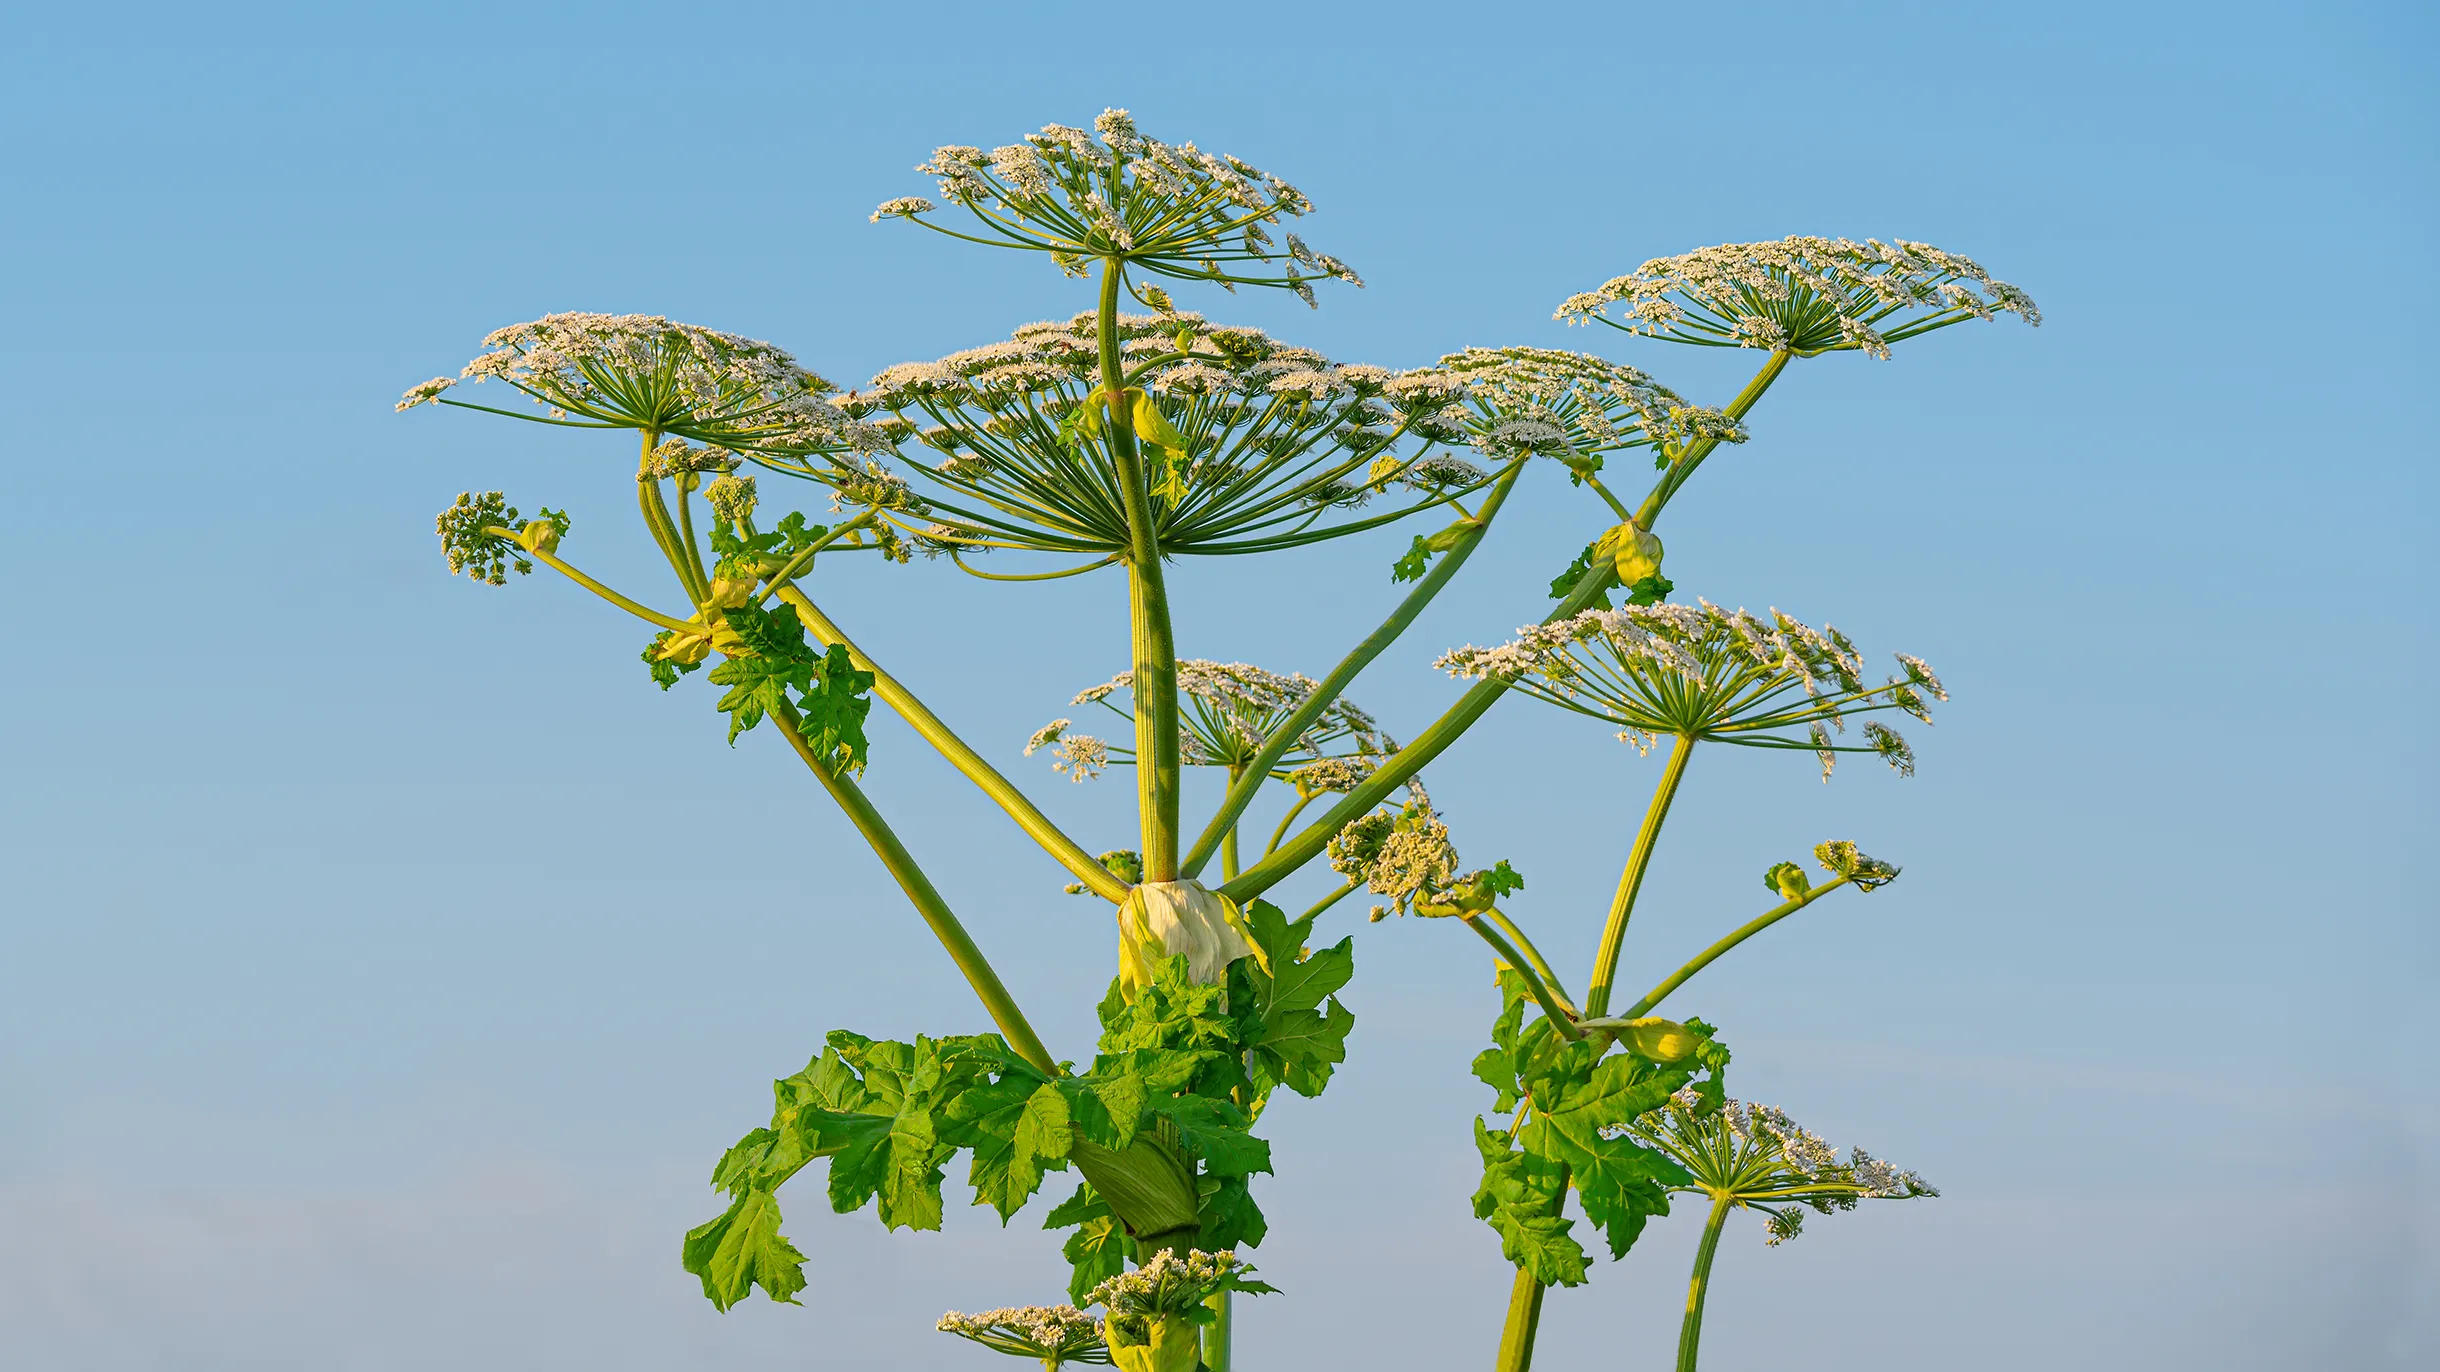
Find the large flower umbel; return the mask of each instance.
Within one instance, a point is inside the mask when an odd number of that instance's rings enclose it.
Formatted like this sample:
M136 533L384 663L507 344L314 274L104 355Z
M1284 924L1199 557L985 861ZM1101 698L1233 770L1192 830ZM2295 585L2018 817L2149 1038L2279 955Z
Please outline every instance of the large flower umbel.
M955 232L931 221L939 206L921 197L896 198L878 207L872 218L904 218L969 241L1049 253L1070 274L1081 274L1088 259L1112 261L1167 278L1289 289L1313 304L1312 280L1333 277L1361 286L1361 278L1337 259L1314 252L1291 232L1278 244L1268 231L1312 210L1312 203L1293 186L1234 157L1206 154L1190 143L1170 145L1142 136L1126 110L1108 109L1094 121L1094 132L1053 124L1017 143L990 150L955 145L942 147L916 169L935 177L942 195L978 219L984 236Z
M547 409L543 416L453 400L445 395L457 382L439 377L410 389L396 407L402 411L424 403L447 404L573 427L637 430L686 438L752 454L840 453L886 446L876 431L855 422L825 398L837 389L771 344L656 316L562 313L496 330L485 339L486 352L467 363L459 376L477 381L499 380Z
M1769 348L1806 356L1834 350L1862 350L1885 360L1893 343L1957 323L2012 312L2037 327L2042 317L2032 300L2016 287L1992 278L1973 260L1921 243L1794 236L1773 242L1722 245L1645 262L1635 273L1613 278L1594 290L1567 298L1554 316L1575 323L1598 322L1632 333L1697 345Z
M1441 375L1339 365L1315 351L1274 341L1256 329L1213 326L1196 314L1119 315L1114 326L1125 370L1122 405L1145 460L1156 541L1164 555L1248 553L1286 548L1375 527L1458 496L1489 479L1486 473L1432 452L1432 444L1467 441L1456 390ZM1132 547L1126 500L1110 445L1110 396L1101 383L1097 318L1088 312L1067 322L1025 325L1008 341L886 370L840 404L886 433L919 483L934 524L906 526L929 546L959 554L1005 547L1115 558ZM841 479L841 463L813 460L791 468L825 483ZM1389 507L1353 513L1378 492L1398 492Z
M1299 673L1279 674L1248 664L1182 658L1176 663L1181 706L1181 760L1187 765L1239 768L1251 763L1265 741L1308 699L1319 683ZM1314 775L1312 790L1348 790L1354 784L1336 784L1347 771L1369 775L1370 761L1397 750L1397 742L1377 728L1371 716L1342 697L1333 701L1277 761L1270 775L1283 781L1325 763ZM1054 745L1055 767L1085 781L1111 762L1133 763L1134 750L1073 729L1071 720L1060 718L1035 733L1025 752ZM1125 672L1078 694L1071 704L1099 706L1132 723L1133 713L1114 704L1112 697L1131 688L1133 672Z
M1876 752L1903 774L1912 774L1914 756L1902 736L1876 720L1865 723L1863 745L1842 745L1832 738L1850 715L1899 710L1930 723L1929 701L1948 699L1938 679L1921 659L1897 653L1903 674L1867 686L1860 656L1847 636L1828 626L1818 631L1775 609L1770 620L1701 602L1696 606L1668 603L1594 611L1520 630L1516 641L1489 648L1469 646L1444 654L1436 665L1460 678L1504 680L1535 698L1618 726L1620 739L1647 749L1659 734L1754 747L1816 751L1826 779L1841 752Z

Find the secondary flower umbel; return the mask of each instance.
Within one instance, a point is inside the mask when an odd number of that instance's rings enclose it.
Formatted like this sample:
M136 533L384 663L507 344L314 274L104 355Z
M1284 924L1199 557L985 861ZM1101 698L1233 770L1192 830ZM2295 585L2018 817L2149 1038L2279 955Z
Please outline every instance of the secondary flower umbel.
M1181 759L1186 765L1240 767L1252 761L1264 742L1308 699L1319 683L1301 674L1279 674L1248 664L1181 658L1177 664L1180 700ZM1397 742L1379 730L1368 714L1342 697L1332 702L1273 767L1272 777L1284 780L1314 763L1375 758L1397 750ZM1038 730L1027 743L1026 754L1054 744L1055 767L1080 782L1097 775L1109 762L1134 763L1134 749L1072 730L1072 720L1059 719ZM1114 695L1128 690L1134 678L1131 670L1079 693L1071 704L1096 704L1131 722L1134 715L1111 702ZM1337 785L1338 776L1314 775L1309 790L1352 790L1352 785Z
M547 417L458 401L443 395L457 383L438 377L410 389L396 407L401 411L426 403L447 404L573 427L631 429L691 439L752 455L872 450L883 445L878 433L851 420L825 398L836 389L774 345L657 316L562 313L496 330L484 340L488 351L469 362L459 376L477 381L499 380L548 409Z
M1903 774L1913 772L1912 750L1898 733L1875 720L1864 724L1864 746L1836 744L1830 729L1844 729L1847 715L1899 710L1930 723L1928 701L1948 699L1938 679L1921 659L1897 653L1904 674L1867 687L1855 645L1833 627L1818 631L1776 610L1770 620L1700 602L1696 607L1671 603L1587 611L1569 619L1524 627L1515 641L1487 649L1470 646L1446 653L1436 664L1457 678L1499 678L1533 697L1619 726L1621 739L1647 750L1658 734L1756 747L1813 750L1821 760L1826 780L1840 752L1874 752Z
M1100 1318L1068 1305L1003 1308L975 1314L952 1311L943 1315L935 1327L1003 1353L1036 1358L1051 1372L1066 1363L1107 1365L1111 1361Z
M1053 124L1019 142L991 150L955 145L942 147L916 169L934 177L944 198L970 211L988 237L977 239L930 222L938 206L918 196L885 201L872 218L904 218L969 241L1046 252L1070 274L1081 274L1088 259L1110 260L1166 277L1289 289L1312 305L1311 280L1330 276L1361 286L1361 278L1337 259L1311 251L1293 232L1277 247L1267 230L1311 211L1311 203L1297 188L1234 157L1205 154L1191 143L1171 145L1141 136L1127 110L1107 109L1094 122L1094 132ZM1145 302L1159 307L1160 299L1148 290Z
M1774 242L1723 245L1648 261L1638 270L1563 301L1555 316L1573 323L1601 322L1631 333L1692 344L1783 349L1801 356L1854 348L1887 359L1890 344L1956 323L2011 312L2038 327L2042 316L2022 290L1992 278L1973 260L1921 243L1794 236Z

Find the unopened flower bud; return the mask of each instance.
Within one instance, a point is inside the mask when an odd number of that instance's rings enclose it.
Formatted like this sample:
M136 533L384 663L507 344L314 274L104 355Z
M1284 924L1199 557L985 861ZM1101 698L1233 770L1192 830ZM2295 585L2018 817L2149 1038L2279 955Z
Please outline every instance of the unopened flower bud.
M1120 932L1120 975L1122 995L1130 1001L1154 980L1155 969L1169 957L1186 956L1190 978L1199 984L1219 985L1230 962L1257 953L1236 903L1192 880L1141 883L1133 887L1116 911Z
M709 604L715 610L740 608L752 602L757 582L752 578L739 579L719 578L711 582Z
M554 553L561 539L561 530L556 522L546 519L537 519L527 523L518 531L517 542L529 551L547 554Z
M1630 522L1617 526L1604 535L1597 550L1597 555L1607 555L1613 562L1619 581L1630 588L1645 578L1658 575L1663 560L1663 545L1658 537Z
M1784 861L1767 870L1763 877L1765 886L1787 900L1794 900L1804 895L1810 888L1810 882L1800 865L1791 861Z

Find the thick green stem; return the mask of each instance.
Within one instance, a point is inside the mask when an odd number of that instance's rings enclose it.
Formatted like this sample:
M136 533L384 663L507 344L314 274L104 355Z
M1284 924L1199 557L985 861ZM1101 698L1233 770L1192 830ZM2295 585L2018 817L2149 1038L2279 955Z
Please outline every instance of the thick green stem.
M1719 446L1719 439L1704 439L1696 442L1670 466L1637 513L1635 523L1646 531L1650 530L1659 513L1710 453ZM1786 350L1775 350L1754 376L1725 409L1730 418L1741 419L1750 411L1792 358Z
M1288 719L1267 738L1243 777L1234 783L1181 866L1190 877L1202 871L1223 835L1239 819L1281 757L1346 689L1360 672L1392 644L1446 586L1486 536L1492 520L1522 472L1521 463L1504 474L1492 487L1476 520L1476 527L1442 557L1390 616L1342 660ZM1395 780L1380 793L1384 794L1399 783Z
M1723 1195L1714 1200L1694 1263L1675 1365L1676 1372L1695 1372L1701 1324L1711 1269L1726 1217L1734 1203L1731 1197Z
M1215 1315L1214 1321L1203 1328L1202 1360L1208 1372L1230 1372L1233 1337L1233 1293L1223 1291L1209 1298L1206 1303Z
M658 479L651 474L650 464L660 436L656 431L641 431L642 449L637 480L640 510L648 529L678 578L691 603L700 608L709 598L708 584L704 582L695 565L694 551L683 543L660 493Z
M1259 895L1318 855L1343 827L1367 812L1459 739L1506 691L1509 683L1493 678L1474 685L1419 737L1383 761L1374 774L1289 842L1221 888L1224 894L1241 903ZM1544 623L1570 617L1593 605L1615 581L1614 567L1604 564L1590 568Z
M1222 871L1223 879L1233 878L1239 870L1239 851L1237 826L1232 825L1224 836L1222 847ZM1232 788L1239 778L1239 768L1231 767L1230 772L1230 781Z
M1737 945L1848 882L1849 878L1842 876L1780 905L1749 922L1716 942L1619 1014L1619 1020L1633 1019L1647 1014L1679 986Z
M1093 892L1113 901L1123 900L1129 887L1065 834L1016 787L992 767L903 686L868 658L796 585L781 586L779 598L795 607L804 626L826 645L845 645L856 668L874 674L874 692L959 770L996 802L1026 833Z
M1530 1367L1539 1318L1547 1289L1526 1270L1520 1267L1516 1272L1496 1364L1497 1372L1525 1372Z
M954 961L1010 1046L1035 1069L1054 1076L1062 1075L1058 1066L990 964L931 882L859 787L841 771L835 771L804 737L793 711L784 705L771 716L776 726L860 831Z
M1117 260L1104 260L1097 324L1105 424L1129 525L1128 563L1133 660L1130 693L1134 708L1143 877L1148 881L1175 881L1179 875L1179 803L1181 784L1175 641L1149 488L1132 431L1132 416L1126 399L1117 324L1122 267Z
M1660 831L1686 769L1695 741L1688 736L1675 737L1663 776L1648 807L1613 900L1596 955L1593 974L1584 1007L1588 1018L1607 1014L1623 940Z

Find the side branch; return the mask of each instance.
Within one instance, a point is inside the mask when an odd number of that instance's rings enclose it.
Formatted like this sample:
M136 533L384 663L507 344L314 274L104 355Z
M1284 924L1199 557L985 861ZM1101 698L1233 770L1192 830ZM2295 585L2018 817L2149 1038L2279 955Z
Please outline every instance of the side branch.
M794 749L859 829L949 954L984 1005L1003 1037L1027 1063L1056 1078L1059 1068L980 949L861 789L843 773L835 772L804 737L792 710L784 705L770 716Z
M788 584L779 589L780 598L797 609L801 622L826 645L845 645L856 668L874 674L874 692L959 770L996 802L1025 832L1092 891L1114 902L1124 900L1129 885L1107 870L1036 807L1015 785L992 767L902 685L868 658L796 585Z
M1209 861L1224 835L1235 825L1279 760L1373 660L1394 643L1457 573L1488 532L1491 520L1520 476L1524 464L1518 463L1499 479L1486 498L1472 531L1452 548L1381 625L1352 650L1273 733L1227 794L1180 867L1183 875L1194 878Z
M1850 877L1840 876L1768 911L1722 938L1655 987L1617 1017L1623 1021L1644 1016L1681 985L1737 945L1850 881Z
M1259 895L1315 858L1344 826L1363 815L1458 740L1508 688L1508 683L1493 677L1473 686L1414 741L1386 759L1377 771L1320 818L1266 858L1217 889L1240 903ZM1603 564L1589 569L1545 623L1571 617L1595 603L1615 580L1614 566Z

